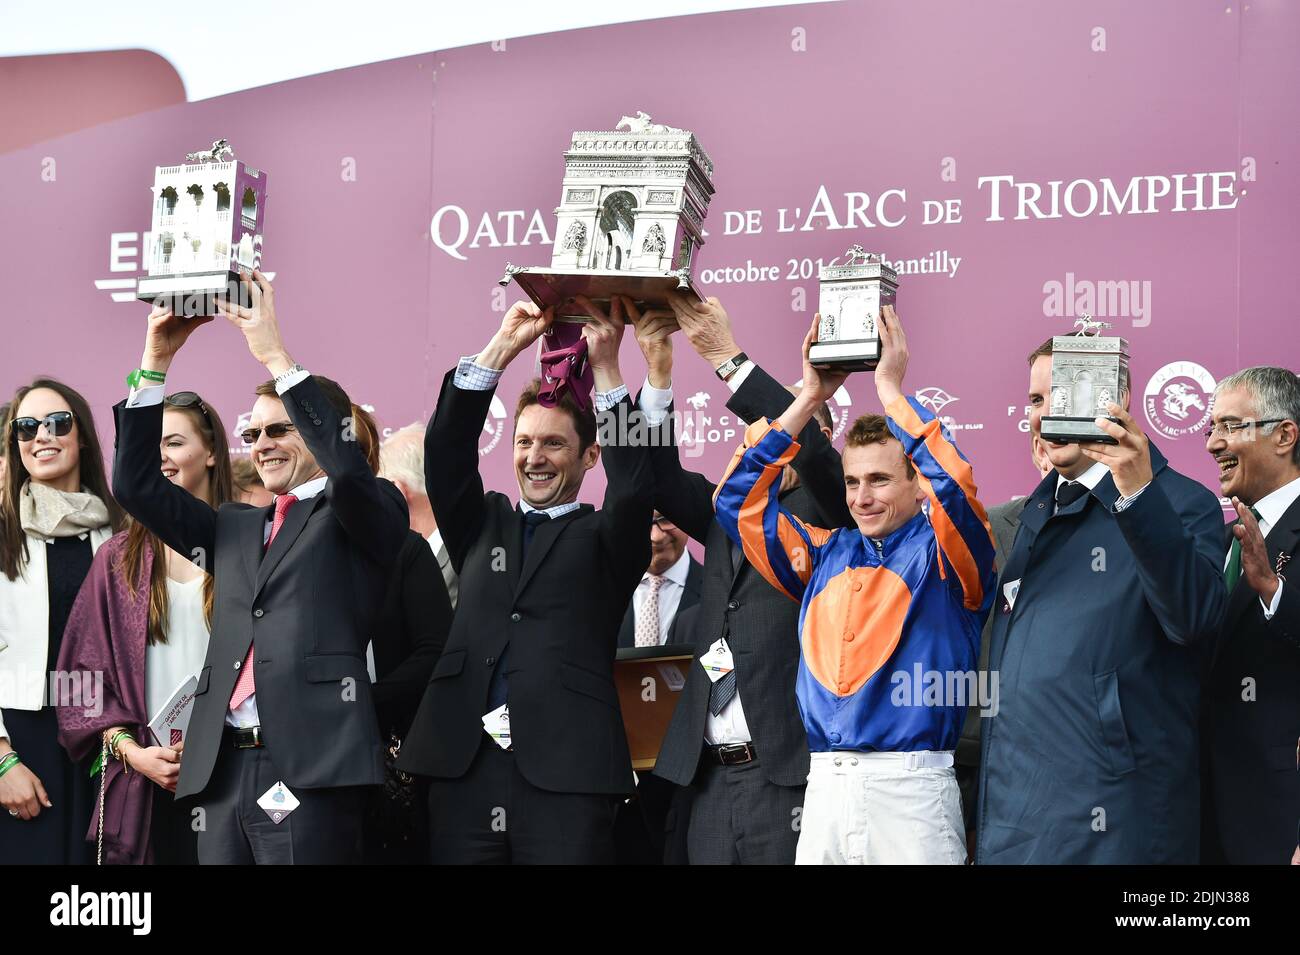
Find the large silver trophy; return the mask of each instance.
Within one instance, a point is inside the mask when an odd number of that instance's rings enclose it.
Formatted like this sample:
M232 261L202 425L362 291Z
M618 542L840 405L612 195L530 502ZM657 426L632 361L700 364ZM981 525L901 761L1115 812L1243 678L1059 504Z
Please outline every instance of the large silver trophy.
M612 295L626 295L643 307L666 305L666 293L672 289L700 298L690 279L694 256L704 241L702 225L713 192L713 164L692 132L651 122L647 113L639 112L622 118L614 131L575 131L565 157L566 169L550 268L508 265L500 284L507 285L513 279L539 307L557 306L559 320L586 321L587 315L569 302L575 295L585 295L596 303L607 303Z
M880 343L877 325L881 307L895 304L898 284L896 271L885 262L883 256L866 252L861 245L856 245L820 268L819 307L820 319L817 340L810 348L810 363L816 367L841 369L851 371L874 370L880 358Z
M151 237L146 263L148 276L138 282L137 299L167 305L179 316L215 315L217 299L228 298L248 304L246 291L240 286L239 271L260 268L265 215L267 178L264 172L235 159L233 149L225 139L218 139L207 149L188 154L183 164L156 167Z
M1095 321L1086 314L1075 321L1076 334L1052 337L1051 388L1047 413L1041 418L1041 435L1045 440L1068 443L1089 442L1116 444L1115 440L1096 425L1095 418L1101 417L1118 422L1107 410L1107 403L1121 403L1121 390L1128 380L1129 344L1124 338L1096 334L1100 329L1112 327L1109 322Z

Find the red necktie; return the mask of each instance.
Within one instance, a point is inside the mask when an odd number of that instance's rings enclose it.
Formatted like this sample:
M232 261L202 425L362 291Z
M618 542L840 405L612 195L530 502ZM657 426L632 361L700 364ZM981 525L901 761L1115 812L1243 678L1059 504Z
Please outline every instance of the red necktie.
M240 674L231 696L229 709L233 710L237 708L255 693L255 684L253 658L254 647L251 643L248 653L241 667ZM283 525L289 508L299 500L292 493L275 498L275 509L270 534L265 546L268 549Z

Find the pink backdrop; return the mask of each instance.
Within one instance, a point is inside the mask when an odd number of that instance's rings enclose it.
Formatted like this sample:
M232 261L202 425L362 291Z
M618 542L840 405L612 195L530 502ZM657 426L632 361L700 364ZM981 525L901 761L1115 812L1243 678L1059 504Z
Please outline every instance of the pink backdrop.
M1205 381L1254 363L1295 366L1300 135L1294 102L1300 83L1300 7L1279 1L999 2L854 2L699 16L542 36L405 58L144 113L0 156L0 250L8 292L0 387L6 392L39 372L57 375L89 394L105 434L126 373L138 363L146 306L124 301L140 274L139 235L149 228L151 170L221 136L270 177L265 267L275 273L279 309L291 353L308 368L337 378L392 429L429 415L444 370L485 343L516 291L495 286L505 263L547 265L570 131L607 128L639 108L661 122L694 130L717 165L699 274L748 265L778 270L776 281L703 283L731 312L742 348L787 382L798 378L798 347L816 306L816 280L797 277L803 259L831 258L855 242L895 259L961 260L953 274L904 274L898 300L914 355L908 382L951 420L989 503L1033 486L1023 421L1028 353L1048 335L1069 330L1074 302L1054 303L1053 286L1103 289L1100 305L1133 347L1134 410L1175 466L1212 486L1215 470L1204 448ZM1132 178L1220 173L1222 209L1174 211L1173 194L1155 201L1157 212L1014 220L1014 192L1003 189L1002 221L991 221L991 176L1039 183L1112 180L1122 193ZM202 329L174 367L170 387L196 389L215 402L233 431L262 373L232 328ZM695 395L702 436L690 466L717 475L739 435L724 407L726 390L682 340L675 383L680 407ZM507 440L483 456L488 485L513 491ZM869 375L849 379L843 416L877 409ZM960 200L961 223L924 224L926 201ZM872 226L846 227L846 193L866 193ZM521 358L501 389L507 407L530 370ZM625 377L637 385L644 368L631 340L625 341ZM727 233L745 210L757 210L761 232ZM901 190L883 208L893 227L877 222L874 203L887 190ZM809 216L823 188L834 215ZM1151 383L1153 416L1138 410ZM1170 404L1170 385L1194 400ZM582 496L599 500L599 479Z

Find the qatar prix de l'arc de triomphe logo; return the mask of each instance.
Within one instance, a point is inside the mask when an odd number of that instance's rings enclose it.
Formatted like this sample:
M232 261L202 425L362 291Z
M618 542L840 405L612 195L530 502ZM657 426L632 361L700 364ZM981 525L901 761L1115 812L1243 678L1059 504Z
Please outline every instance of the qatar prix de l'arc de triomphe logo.
M1174 439L1197 434L1203 430L1210 420L1212 399L1217 381L1208 370L1196 362L1181 360L1166 364L1154 373L1144 391L1143 404L1147 419L1152 427L1167 438Z

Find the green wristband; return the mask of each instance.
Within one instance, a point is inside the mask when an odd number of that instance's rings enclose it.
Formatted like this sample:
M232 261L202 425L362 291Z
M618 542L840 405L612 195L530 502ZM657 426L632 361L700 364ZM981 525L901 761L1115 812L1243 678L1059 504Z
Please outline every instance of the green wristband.
M0 778L15 766L21 762L16 752L12 752L0 759Z
M126 381L129 387L134 388L139 387L141 381L144 380L159 383L165 382L166 377L165 373L137 368L127 376Z

